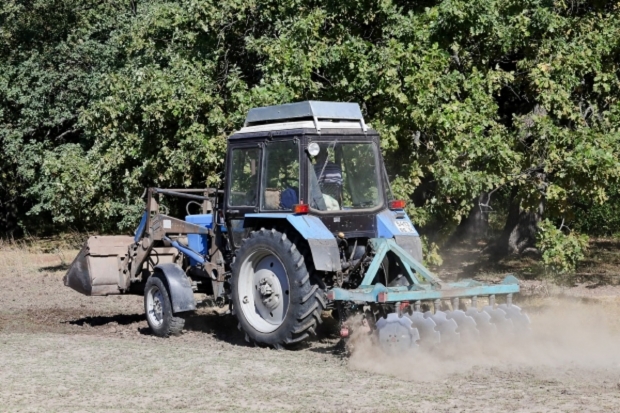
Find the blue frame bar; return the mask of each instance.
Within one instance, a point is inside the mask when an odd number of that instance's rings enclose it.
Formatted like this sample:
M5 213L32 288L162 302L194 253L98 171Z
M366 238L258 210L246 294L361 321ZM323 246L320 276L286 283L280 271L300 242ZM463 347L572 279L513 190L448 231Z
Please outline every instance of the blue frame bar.
M141 218L141 220L137 229L136 230L134 237L134 242L137 242L136 243L140 241L145 230L146 223L148 214L148 211L145 210Z
M180 244L179 242L175 240L171 240L170 238L164 236L163 239L169 242L177 249L186 255L198 262L202 264L206 262L204 257L193 250Z
M409 281L414 284L420 284L421 280L418 279L417 275L421 276L427 282L433 284L441 284L441 281L419 262L412 257L392 239L384 238L374 238L369 241L375 251L375 255L362 281L361 286L370 286L375 277L386 254L391 250L401 260L407 270ZM411 271L414 270L415 274Z

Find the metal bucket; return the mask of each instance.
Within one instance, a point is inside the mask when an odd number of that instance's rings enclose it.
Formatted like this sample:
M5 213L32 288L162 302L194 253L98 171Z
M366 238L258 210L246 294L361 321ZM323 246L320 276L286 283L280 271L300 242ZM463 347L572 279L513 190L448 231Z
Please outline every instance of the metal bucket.
M94 236L89 238L84 246L71 265L63 280L65 285L85 295L96 296L120 294L119 284L121 280L121 272L128 255L129 246L135 242L132 236Z

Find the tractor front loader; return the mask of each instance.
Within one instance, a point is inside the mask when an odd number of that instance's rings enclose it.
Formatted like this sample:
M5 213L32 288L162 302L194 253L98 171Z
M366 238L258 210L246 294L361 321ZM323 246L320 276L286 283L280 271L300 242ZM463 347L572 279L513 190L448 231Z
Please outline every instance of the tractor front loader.
M248 341L279 348L299 343L317 332L323 310L330 310L342 323L342 335L347 336L346 318L361 313L373 329L386 352L502 334L524 334L529 328L529 320L512 301L519 288L517 278L508 275L500 284L488 285L470 279L451 283L441 281L423 266L420 236L404 210L405 202L393 198L379 146L379 135L365 124L358 104L310 101L249 110L244 127L228 138L224 184L221 189L148 189L144 213L134 236L91 236L63 279L66 285L85 295L143 294L147 321L155 335L164 336L181 332L185 316L196 309L194 293L205 293L222 305L229 305ZM162 213L161 197L187 198L187 214L183 220Z

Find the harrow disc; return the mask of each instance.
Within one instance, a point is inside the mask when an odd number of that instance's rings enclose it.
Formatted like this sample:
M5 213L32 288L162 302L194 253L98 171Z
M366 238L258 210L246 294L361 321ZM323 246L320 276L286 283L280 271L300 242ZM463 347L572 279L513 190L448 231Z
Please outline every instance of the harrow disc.
M521 308L515 305L502 304L498 307L505 312L508 319L510 319L513 324L514 332L517 334L527 334L530 330L530 322L529 318L526 314L522 313Z
M378 336L381 348L388 354L400 354L405 351L417 348L420 337L418 330L412 327L412 321L407 317L399 317L397 313L389 313L386 318L380 318L376 323L376 327L378 332Z
M458 331L457 333L458 326L455 320L447 318L447 314L442 311L438 311L434 314L429 311L424 313L424 318L429 318L433 320L437 326L436 329L440 334L440 339L441 343L445 343L458 342L460 338Z
M476 323L477 330L478 330L481 337L485 338L494 337L497 333L497 328L495 324L491 322L491 316L488 312L484 311L479 311L475 308L470 308L466 311L466 315L472 318Z
M503 335L509 335L513 334L514 330L514 326L512 320L508 318L506 313L503 309L499 308L493 308L491 305L483 307L483 311L489 314L491 318L491 322L496 326L498 332Z
M441 339L440 336L440 332L436 328L437 324L430 318L425 318L423 313L414 311L411 315L407 314L406 316L412 321L411 327L418 330L420 338L420 346L431 347L439 343Z
M455 321L458 327L457 331L463 341L469 342L474 341L479 338L480 334L477 325L476 321L471 316L467 315L464 311L460 310L454 310L446 313L447 319L449 320L451 319Z

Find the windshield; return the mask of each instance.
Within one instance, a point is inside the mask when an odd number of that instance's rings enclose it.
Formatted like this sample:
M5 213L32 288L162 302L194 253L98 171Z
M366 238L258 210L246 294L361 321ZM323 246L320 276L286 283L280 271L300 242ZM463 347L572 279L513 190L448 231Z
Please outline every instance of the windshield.
M376 163L375 144L371 142L360 143L332 141L333 142L318 142L320 149L318 155L309 158L310 207L317 210L328 211L366 209L373 208L383 204L378 185L378 169Z

